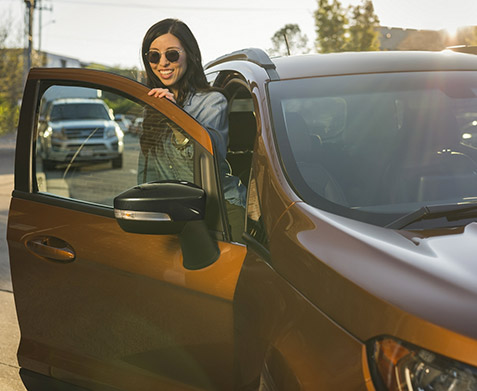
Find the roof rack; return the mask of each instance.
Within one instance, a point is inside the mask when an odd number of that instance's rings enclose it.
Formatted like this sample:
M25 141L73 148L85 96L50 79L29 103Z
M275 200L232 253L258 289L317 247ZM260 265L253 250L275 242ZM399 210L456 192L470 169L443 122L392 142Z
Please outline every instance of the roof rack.
M477 54L477 45L457 45L455 46L449 46L444 49L446 50L450 50L458 52L473 54Z
M279 76L276 70L276 66L271 60L269 56L262 49L256 48L247 48L230 53L222 56L210 62L205 65L205 70L213 66L229 61L239 60L244 61L248 61L256 64L265 69L267 73L272 81L279 80Z

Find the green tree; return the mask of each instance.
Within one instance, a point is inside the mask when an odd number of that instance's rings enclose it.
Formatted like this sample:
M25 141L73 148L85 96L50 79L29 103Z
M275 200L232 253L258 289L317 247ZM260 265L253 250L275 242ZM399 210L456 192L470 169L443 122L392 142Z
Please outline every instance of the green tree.
M129 68L123 68L117 65L113 66L109 66L96 63L91 63L85 68L92 69L101 70L117 74L134 80L141 81L144 79L144 75L142 73L137 67Z
M307 45L308 43L308 37L302 33L300 27L296 24L287 24L275 33L271 39L272 41L273 47L269 50L271 55L279 55L302 54L308 53L310 50Z
M377 16L374 12L374 8L371 0L363 0L362 4L354 7L350 7L350 14L349 39L345 45L345 50L350 51L378 51L380 47L378 27L379 27L379 20Z
M129 99L127 99L116 93L109 92L107 91L103 91L103 97L105 101L115 114L128 114L139 115L139 113L136 113L137 106ZM144 74L135 67L130 69L124 68L117 66L108 66L100 64L94 63L90 63L86 68L91 69L101 70L117 74L126 77L130 79L141 81L144 79Z
M349 38L347 32L348 19L346 15L347 10L343 8L341 4L338 0L332 0L331 4L329 0L318 0L318 8L314 13L315 20L316 34L317 36L315 44L317 51L325 53L332 52L339 52L344 51Z
M19 103L22 97L23 85L23 49L16 49L8 48L6 44L12 44L16 38L12 37L12 32L15 32L9 18L5 16L0 24L0 134L6 133L15 130L17 126L19 113Z

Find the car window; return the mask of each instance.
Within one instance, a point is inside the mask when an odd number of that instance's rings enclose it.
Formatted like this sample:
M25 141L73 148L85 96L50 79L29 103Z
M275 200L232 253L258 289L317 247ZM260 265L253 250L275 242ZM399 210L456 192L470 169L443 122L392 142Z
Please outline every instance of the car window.
M158 111L129 97L110 91L89 88L52 86L45 91L41 100L37 125L36 152L35 162L37 191L86 202L112 207L114 197L139 183L161 180L183 180L195 183L196 174L194 156L195 141L186 135L183 129ZM123 131L113 115L119 113L134 119L134 129ZM167 144L171 148L163 148Z
M304 200L320 208L368 222L385 225L396 218L425 206L477 201L477 116L475 108L477 103L477 72L415 72L329 77L273 82L268 86L281 156L290 181Z

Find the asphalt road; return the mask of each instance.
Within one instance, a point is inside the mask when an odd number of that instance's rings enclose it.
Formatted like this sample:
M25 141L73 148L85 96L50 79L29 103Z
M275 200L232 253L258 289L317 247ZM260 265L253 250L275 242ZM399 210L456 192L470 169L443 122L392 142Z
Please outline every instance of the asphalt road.
M15 134L9 134L0 138L0 391L26 391L18 375L19 370L16 355L19 339L19 331L14 304L9 264L8 251L6 240L6 229L10 199L14 180L13 174L15 142Z

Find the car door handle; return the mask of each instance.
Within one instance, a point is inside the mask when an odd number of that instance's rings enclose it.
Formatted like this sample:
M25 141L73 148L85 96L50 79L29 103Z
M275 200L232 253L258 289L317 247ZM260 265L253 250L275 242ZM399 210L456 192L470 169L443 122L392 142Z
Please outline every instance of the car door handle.
M71 246L66 242L58 238L54 237L40 237L27 241L26 245L29 250L33 253L42 257L52 260L66 263L74 261L76 257L75 252Z

